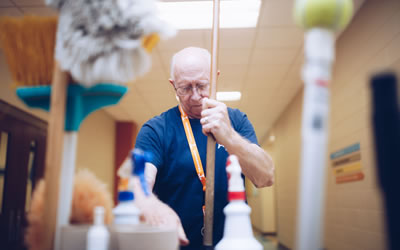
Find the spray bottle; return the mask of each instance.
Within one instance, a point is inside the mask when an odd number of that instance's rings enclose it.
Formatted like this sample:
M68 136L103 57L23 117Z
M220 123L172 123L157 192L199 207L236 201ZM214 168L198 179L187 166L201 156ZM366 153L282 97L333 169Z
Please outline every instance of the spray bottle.
M140 211L136 206L134 203L134 195L132 191L124 190L126 191L120 191L118 196L119 200L119 202L117 206L113 209L114 219L114 224L119 225L138 225L139 223L139 219Z
M108 250L109 247L110 235L105 225L104 224L104 207L99 206L94 208L94 225L91 226L87 234L87 250Z
M115 217L114 220L114 224L121 225L135 225L139 224L139 220L140 210L135 206L134 201L133 185L129 188L129 179L121 179L119 187L119 204L114 208L113 212ZM143 192L148 197L149 192L146 180L145 179L145 163L150 160L151 156L147 153L139 149L135 149L131 152L132 176L137 176L140 181Z
M241 168L239 164L238 159L235 155L230 155L227 162L228 182L228 196L229 204L224 209L225 217L226 215L224 230L224 235L221 241L216 246L215 250L233 250L237 249L256 250L262 250L263 246L254 238L250 220L250 216L251 209L245 202L245 190L242 177L241 176Z
M138 149L134 149L131 154L132 163L133 163L132 173L135 177L139 178L143 193L147 196L151 195L145 178L145 163L150 161L152 157L151 153L143 151L144 150Z

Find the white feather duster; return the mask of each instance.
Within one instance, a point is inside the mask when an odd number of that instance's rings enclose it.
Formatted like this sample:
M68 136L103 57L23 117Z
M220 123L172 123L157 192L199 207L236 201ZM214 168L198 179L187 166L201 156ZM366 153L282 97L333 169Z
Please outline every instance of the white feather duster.
M103 82L121 84L131 81L149 70L151 63L150 57L142 46L142 37L156 33L162 38L167 38L175 34L175 30L171 28L164 22L157 17L155 0L46 0L46 4L60 10L57 35L56 56L63 70L69 71L74 79L79 83L88 87Z

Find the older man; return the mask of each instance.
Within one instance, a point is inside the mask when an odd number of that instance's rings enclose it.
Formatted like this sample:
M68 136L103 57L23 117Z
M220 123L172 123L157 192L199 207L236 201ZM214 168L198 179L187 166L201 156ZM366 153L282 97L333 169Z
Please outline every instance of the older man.
M169 80L179 99L179 105L146 122L141 129L137 137L135 147L152 152L154 156L153 160L146 167L146 177L152 190L162 202L151 202L138 196L137 202L144 214L145 220L153 224L177 224L180 230L179 234L181 249L202 249L202 231L204 220L203 207L205 203L203 165L205 171L207 134L211 134L215 137L217 144L215 162L215 193L213 237L214 245L222 238L224 221L223 209L227 203L227 175L225 169L226 159L229 154L235 154L239 159L244 175L250 179L257 187L269 186L273 184L274 176L274 167L270 156L257 145L257 139L253 128L246 115L237 109L228 108L224 103L209 99L210 77L210 55L208 51L201 48L189 47L180 51L173 56L171 66L171 79ZM197 160L196 154L202 160Z

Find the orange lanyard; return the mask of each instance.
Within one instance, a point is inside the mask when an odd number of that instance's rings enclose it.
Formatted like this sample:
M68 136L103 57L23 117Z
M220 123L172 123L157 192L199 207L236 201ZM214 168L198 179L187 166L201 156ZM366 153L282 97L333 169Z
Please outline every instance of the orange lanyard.
M181 106L182 105L179 105L179 109L181 113L181 117L184 128L189 146L195 166L196 171L199 178L201 182L203 187L203 191L205 191L206 187L206 179L203 168L199 153L197 147L196 142L194 138L190 123L188 117Z

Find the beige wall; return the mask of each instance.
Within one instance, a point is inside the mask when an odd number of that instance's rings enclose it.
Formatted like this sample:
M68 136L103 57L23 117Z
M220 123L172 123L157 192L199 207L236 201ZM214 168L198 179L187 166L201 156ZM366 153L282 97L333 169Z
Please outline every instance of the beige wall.
M275 185L258 189L248 180L246 180L246 193L248 203L252 210L251 213L251 220L253 227L259 231L259 232L271 234L272 233L276 233L276 204ZM274 160L273 149L272 144L268 144L262 148L267 151Z
M275 124L273 129L276 139L273 145L273 153L276 170L275 175L276 197L276 205L277 209L276 213L277 227L277 233L279 241L286 246L291 248L294 246L295 228L296 222L297 200L298 181L299 177L300 143L301 108L302 104L302 91L295 96L295 97Z
M98 177L107 184L108 189L113 195L114 177L115 137L116 122L107 114L101 110L92 114L85 120L81 126L78 138L77 169L86 168L93 172Z
M355 143L359 142L361 146L362 168L366 178L362 181L343 184L336 184L332 171L327 171L325 234L324 247L330 250L341 249L385 249L385 235L381 194L377 185L375 170L374 154L371 131L370 117L369 76L374 72L388 68L394 69L400 74L400 1L396 0L379 1L375 0L369 0L362 7L347 30L341 36L337 44L337 57L331 91L331 113L329 153L333 152ZM294 244L296 218L300 147L300 131L302 96L302 90L288 106L273 127L276 137L274 145L276 170L278 239L281 243L292 248ZM331 170L328 164L327 169Z
M115 120L102 110L101 110L88 116L81 126L78 136L77 169L82 168L87 168L94 172L107 186L111 193L114 183L114 177L113 179L115 140ZM16 97L15 92L11 87L11 81L3 55L0 52L0 99L40 118L47 121L48 115L46 112L38 110L33 110L28 108Z
M385 249L384 211L383 211L381 195L376 179L373 140L371 132L369 77L375 72L386 69L394 69L400 77L400 1L396 0L379 1L371 0L364 5L352 24L340 40L337 47L338 53L337 61L332 88L331 139L330 147L330 153L356 142L360 142L363 171L366 178L362 181L343 184L335 184L333 174L329 171L327 187L326 231L325 238L326 247L330 249Z
M252 224L255 229L261 233L272 234L276 233L276 215L275 211L276 207L275 202L275 190L274 186L257 189L250 181L246 181L246 189L247 199L248 203L252 210L250 215Z

